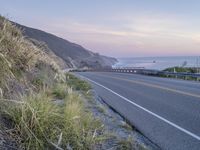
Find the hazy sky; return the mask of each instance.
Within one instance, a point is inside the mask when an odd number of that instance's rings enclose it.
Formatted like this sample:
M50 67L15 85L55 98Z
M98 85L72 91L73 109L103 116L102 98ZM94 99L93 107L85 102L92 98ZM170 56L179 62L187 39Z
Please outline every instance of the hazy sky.
M0 13L3 15L8 17L12 20L25 25L36 28L55 34L73 42L83 45L86 48L99 53L117 57L151 56L191 55L200 55L200 0L31 0L0 0Z

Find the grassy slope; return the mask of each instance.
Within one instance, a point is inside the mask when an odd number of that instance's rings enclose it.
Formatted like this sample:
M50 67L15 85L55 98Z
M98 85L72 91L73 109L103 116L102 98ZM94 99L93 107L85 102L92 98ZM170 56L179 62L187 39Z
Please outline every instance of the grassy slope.
M67 86L65 77L54 61L45 53L22 36L21 31L4 18L0 16L0 99L1 103L0 107L1 125L0 130L5 133L17 143L18 148L29 149L65 149L69 148L78 149L92 149L92 147L100 141L102 128L100 122L93 118L92 114L86 110L84 105L81 100L81 97L74 92L73 91L70 86ZM62 106L57 102L62 101Z

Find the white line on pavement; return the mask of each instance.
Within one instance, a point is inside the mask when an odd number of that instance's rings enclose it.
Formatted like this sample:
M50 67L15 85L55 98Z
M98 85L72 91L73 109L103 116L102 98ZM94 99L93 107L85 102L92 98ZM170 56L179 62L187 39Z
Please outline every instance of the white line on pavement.
M198 140L200 140L200 137L197 135L183 128L178 125L177 125L174 123L162 117L157 114L156 114L153 112L135 103L123 96L104 86L84 76L80 75L78 76L80 76L97 85L105 89L118 96L126 101L139 108L148 113L161 120L174 127L192 137Z

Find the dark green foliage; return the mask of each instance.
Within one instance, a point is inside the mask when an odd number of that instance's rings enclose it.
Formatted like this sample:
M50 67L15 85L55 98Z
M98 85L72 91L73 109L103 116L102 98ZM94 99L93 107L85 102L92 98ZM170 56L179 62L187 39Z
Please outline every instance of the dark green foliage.
M173 72L175 71L178 72L182 72L193 73L197 73L197 68L185 67L170 67L172 68L168 68L163 71Z
M178 73L198 73L198 69L199 71L200 69L192 67L170 67L172 68L168 68L162 71L173 72L174 72L174 71ZM184 76L180 77L182 76L168 75L159 75L160 77L175 78L186 80L199 80L197 78L193 77L188 77L190 76L186 77Z

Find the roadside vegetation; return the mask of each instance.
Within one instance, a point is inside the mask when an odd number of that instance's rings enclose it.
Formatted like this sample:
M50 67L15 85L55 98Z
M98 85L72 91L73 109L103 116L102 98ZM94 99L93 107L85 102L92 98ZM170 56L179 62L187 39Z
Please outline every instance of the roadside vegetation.
M55 89L49 89L42 91L38 93L31 93L28 95L20 97L19 103L13 103L9 101L5 102L1 105L1 115L6 118L12 126L10 126L9 133L19 144L21 148L30 149L54 149L52 148L64 149L67 147L73 149L91 149L96 143L100 142L101 136L103 129L101 123L93 117L91 113L86 110L80 96L73 92L70 88L66 86L64 88L64 83L55 86L60 86L59 89L68 90L66 95L62 95L63 94L62 90L59 93L57 90L55 95ZM61 94L63 102L60 106L55 99L61 98L60 96Z
M35 149L39 150L48 149L94 149L92 148L103 140L103 128L101 123L99 120L95 119L91 112L87 111L80 95L75 90L87 91L91 87L83 81L78 81L72 76L68 74L66 75L62 72L57 64L46 53L22 36L21 31L3 17L0 17L0 102L0 130L6 135L5 139L12 139L15 143L12 147L17 149ZM11 147L8 141L6 145L1 143L0 148L6 148Z
M177 73L199 73L200 69L191 67L170 67L172 68L167 68L164 70L162 71ZM189 77L182 76L181 78L181 76L171 75L159 75L162 77L172 78L176 78L186 80L193 80L198 81L200 80L199 78L191 77L187 76Z
M76 90L80 90L85 92L89 92L87 91L91 90L91 85L87 82L83 80L78 79L77 77L69 73L66 73L66 77L67 79L66 80L68 85L72 87L72 88Z
M172 68L168 68L163 71L174 72L178 72L191 73L198 73L198 72L200 69L189 67L170 67Z

